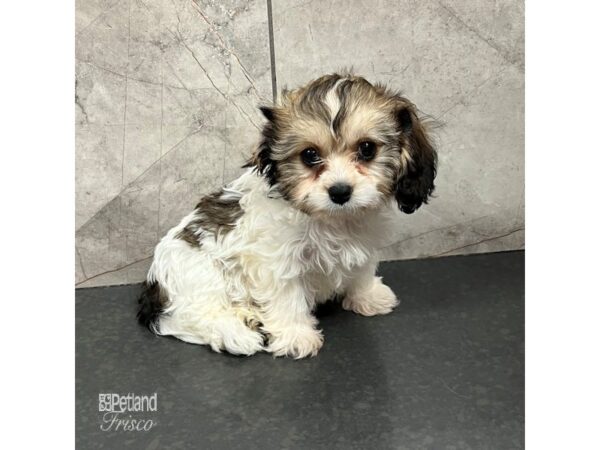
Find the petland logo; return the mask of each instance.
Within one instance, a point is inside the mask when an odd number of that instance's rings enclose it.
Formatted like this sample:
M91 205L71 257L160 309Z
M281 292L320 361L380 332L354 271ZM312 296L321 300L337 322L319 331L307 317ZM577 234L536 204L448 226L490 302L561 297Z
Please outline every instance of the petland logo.
M150 395L137 395L130 393L123 395L112 393L99 394L99 412L103 413L100 426L101 431L148 431L154 427L157 423L154 419L148 418L149 414L157 411L157 393Z

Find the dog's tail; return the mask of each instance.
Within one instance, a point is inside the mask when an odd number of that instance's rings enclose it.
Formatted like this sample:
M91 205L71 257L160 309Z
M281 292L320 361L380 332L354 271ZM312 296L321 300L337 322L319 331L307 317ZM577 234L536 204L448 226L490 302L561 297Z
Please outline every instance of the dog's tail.
M137 315L137 319L140 324L146 327L152 332L157 333L157 322L167 303L168 295L158 282L154 281L155 282L144 282L143 287L142 285L143 290L138 300L139 307Z

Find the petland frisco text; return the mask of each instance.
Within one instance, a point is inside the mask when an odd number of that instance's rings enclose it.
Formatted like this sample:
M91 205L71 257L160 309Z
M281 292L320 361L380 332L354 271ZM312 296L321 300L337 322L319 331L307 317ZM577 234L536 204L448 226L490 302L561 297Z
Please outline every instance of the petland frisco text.
M145 417L140 417L138 413L149 413L157 411L157 393L150 395L137 395L130 393L124 395L113 393L99 394L99 412L104 412L100 427L102 431L148 431L156 425L156 421Z

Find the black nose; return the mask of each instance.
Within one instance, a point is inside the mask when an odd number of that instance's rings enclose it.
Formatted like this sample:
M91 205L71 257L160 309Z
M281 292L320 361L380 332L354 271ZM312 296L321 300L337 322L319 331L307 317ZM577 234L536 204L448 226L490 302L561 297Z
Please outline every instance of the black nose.
M347 184L343 183L336 183L329 188L328 191L330 197L333 202L339 204L343 204L347 202L351 198L352 190L353 190L351 186Z

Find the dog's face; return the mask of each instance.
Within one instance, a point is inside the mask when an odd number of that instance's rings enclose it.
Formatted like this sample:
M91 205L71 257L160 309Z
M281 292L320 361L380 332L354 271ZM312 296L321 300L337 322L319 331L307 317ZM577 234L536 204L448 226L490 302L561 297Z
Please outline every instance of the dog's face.
M334 75L322 77L297 90L285 92L277 106L260 108L267 120L260 145L249 164L266 177L293 206L311 215L330 215L353 214L358 211L378 208L394 196L403 212L412 213L426 201L433 190L436 167L436 153L411 102L379 85L372 85L362 77Z

